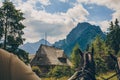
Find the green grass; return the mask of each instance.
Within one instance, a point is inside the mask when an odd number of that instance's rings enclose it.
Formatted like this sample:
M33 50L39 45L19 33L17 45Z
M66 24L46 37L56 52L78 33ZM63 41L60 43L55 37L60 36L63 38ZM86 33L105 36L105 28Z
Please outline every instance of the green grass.
M65 77L59 78L54 78L50 77L52 78L41 78L41 80L68 80L69 77Z
M100 77L102 77L106 79L113 75L114 74L116 73L112 71L110 72L105 73L98 75L100 76L96 76L97 80L104 80ZM41 78L41 80L68 80L69 77L56 78L50 77L52 78ZM117 80L117 76L114 77L108 80Z
M113 72L109 72L101 74L98 76L97 75L97 80L104 80L100 77L102 77L106 79L113 75L114 74L116 73L112 71ZM114 77L108 80L117 80L117 76Z

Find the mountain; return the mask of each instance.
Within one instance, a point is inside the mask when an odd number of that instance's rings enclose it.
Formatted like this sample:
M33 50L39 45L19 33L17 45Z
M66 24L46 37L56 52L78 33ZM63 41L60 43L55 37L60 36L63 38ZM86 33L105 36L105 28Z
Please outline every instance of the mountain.
M30 53L31 54L35 54L38 49L39 48L41 44L46 44L50 46L52 45L47 41L43 39L39 40L38 42L32 43L27 42L27 43L19 47L24 50L25 50L25 51Z
M78 25L67 35L66 39L64 39L54 43L53 46L55 46L55 47L63 49L65 53L69 56L72 50L76 43L77 44L78 43L79 44L82 51L84 51L86 48L88 44L90 44L93 39L98 35L99 35L104 39L106 36L101 30L99 26L92 25L86 22L82 23L78 23Z

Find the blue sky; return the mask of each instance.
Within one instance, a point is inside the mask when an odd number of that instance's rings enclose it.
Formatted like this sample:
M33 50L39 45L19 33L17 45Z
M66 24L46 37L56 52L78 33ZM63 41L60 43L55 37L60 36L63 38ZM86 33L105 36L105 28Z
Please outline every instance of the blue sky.
M84 8L87 9L87 10L89 13L88 19L91 21L91 20L94 21L98 21L111 20L112 18L112 14L115 12L113 10L108 8L105 6L98 5L94 4L90 4L86 5L88 4L83 4Z
M17 9L19 9L23 12L26 19L24 22L23 20L23 22L26 27L24 30L25 34L26 42L35 42L43 38L44 38L44 33L47 33L48 35L48 41L52 43L61 39L67 38L66 37L66 35L80 22L88 22L92 24L99 25L103 31L106 31L109 26L109 22L115 20L115 18L118 18L120 21L120 1L118 0L100 0L102 1L98 0L10 0L13 2ZM4 0L0 0L0 5L2 5L2 1Z

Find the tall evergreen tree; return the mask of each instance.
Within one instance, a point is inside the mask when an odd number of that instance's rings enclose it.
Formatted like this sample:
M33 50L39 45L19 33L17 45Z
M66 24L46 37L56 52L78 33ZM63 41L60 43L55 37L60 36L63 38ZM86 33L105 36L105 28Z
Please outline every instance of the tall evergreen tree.
M4 49L7 49L7 47L11 47L12 49L14 48L18 48L19 46L19 45L23 44L24 39L22 37L23 33L24 34L22 30L26 27L21 23L23 22L20 22L26 18L23 17L23 13L19 10L16 10L15 7L12 2L5 1L4 3L3 1L3 5L0 9L1 16L0 17L0 25L1 23L0 27L2 31L0 35L1 35L1 39L2 37L4 41Z
M107 38L106 43L111 46L109 47L113 47L112 48L115 52L116 55L119 51L120 49L120 28L119 21L116 19L114 23L113 25L113 23L111 24L110 25L109 31L107 35Z
M23 30L25 27L22 23L22 22L25 18L24 19L23 14L20 10L16 10L15 5L14 7L13 3L8 0L5 0L3 3L2 7L0 9L0 39L3 45L3 48L7 50L16 54L17 55L22 59L22 58L24 59L28 59L28 54L26 53L22 50L18 49L18 48L22 43L23 45L23 41L26 40L22 37L24 33ZM23 54L21 53L24 52Z
M113 30L113 26L114 26L112 21L111 21L109 30L112 31Z
M92 47L93 46L95 50L94 51L95 56L100 56L104 55L103 47L104 43L104 42L99 35L97 36L96 36L95 40L92 42L91 49Z
M105 41L98 35L98 37L97 35L95 39L92 43L92 45L90 45L89 50L90 51L93 45L94 49L94 53L95 57L101 57L109 54L111 50L112 54L114 51L109 47L111 46L106 45Z
M89 51L91 51L92 46L94 49L94 57L96 65L96 72L99 73L106 72L108 69L108 65L107 67L108 63L109 62L110 64L110 61L108 61L106 63L106 61L108 54L115 52L110 48L110 47L106 45L105 41L98 35L98 37L97 35L94 41L93 41L89 48ZM111 66L111 65L109 65L109 69ZM112 67L113 67L114 66L112 66Z
M79 46L80 45L76 44L73 49L70 57L71 57L71 61L73 65L73 67L74 69L79 67L80 66L80 62L81 58L79 51Z

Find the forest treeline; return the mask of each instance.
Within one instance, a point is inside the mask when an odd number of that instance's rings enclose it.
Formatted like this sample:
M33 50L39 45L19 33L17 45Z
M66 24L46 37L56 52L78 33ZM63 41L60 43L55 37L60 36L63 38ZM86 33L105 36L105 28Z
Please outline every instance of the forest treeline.
M108 72L114 70L115 70L115 63L111 58L109 54L112 54L118 57L120 57L120 27L118 19L116 19L113 23L111 20L107 33L106 32L106 37L105 39L101 38L102 37L98 35L90 44L89 43L85 52L88 51L92 52L91 51L92 47L94 48L94 58L96 66L96 73L99 73L97 74L102 73ZM77 68L81 65L79 65L80 61L80 57L81 58L78 52L79 48L80 50L80 45L76 44L71 54L71 60L74 65L73 68Z
M113 23L111 20L110 25L106 34L106 38L102 39L100 35L97 35L93 41L89 44L88 45L85 51L83 52L91 52L92 48L94 48L94 58L95 64L96 70L95 68L96 74L96 76L99 76L101 74L113 71L115 71L115 64L116 64L114 60L112 60L112 57L111 59L110 54L112 54L118 57L120 57L120 35L119 37L120 33L120 26L118 20L116 19ZM81 57L79 51L81 46L78 44L76 44L73 49L69 58L71 61L73 65L71 68L67 67L56 66L53 70L52 68L48 74L48 76L56 77L71 76L75 71L80 69L81 68L81 64L84 64L82 63L81 62Z

